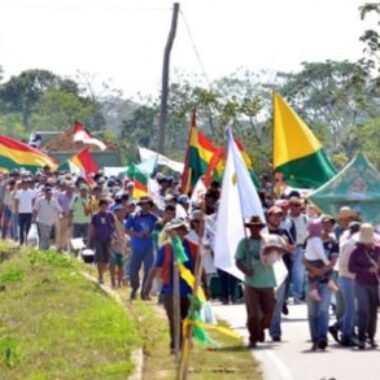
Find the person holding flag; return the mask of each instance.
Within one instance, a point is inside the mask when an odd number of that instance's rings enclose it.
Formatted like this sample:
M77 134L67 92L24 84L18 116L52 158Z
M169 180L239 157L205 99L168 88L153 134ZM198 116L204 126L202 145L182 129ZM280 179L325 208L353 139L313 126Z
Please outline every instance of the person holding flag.
M194 275L195 269L195 265L197 261L198 251L197 245L193 243L185 237L189 231L189 227L184 219L177 218L168 223L165 227L167 234L171 237L171 241L166 243L159 249L155 264L150 272L144 288L143 294L144 298L148 298L151 291L154 278L161 272L161 277L163 285L161 292L163 303L169 323L170 339L170 350L174 354L175 344L175 311L173 294L175 286L174 281L174 267L176 259L178 244L182 245L187 258L183 265ZM190 303L190 296L192 293L192 289L184 279L180 277L179 292L180 318L181 323L180 330L180 348L182 345L182 340L183 322L189 313Z

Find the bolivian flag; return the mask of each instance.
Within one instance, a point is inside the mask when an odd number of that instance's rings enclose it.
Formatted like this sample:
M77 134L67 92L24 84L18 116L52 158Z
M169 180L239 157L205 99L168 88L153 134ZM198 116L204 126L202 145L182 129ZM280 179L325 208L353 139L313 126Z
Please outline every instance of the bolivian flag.
M196 184L199 178L207 172L210 163L218 149L212 144L206 136L199 131L196 125L196 112L194 108L193 110L190 130L189 133L189 142L185 158L185 168L182 177L182 193L189 193Z
M274 171L282 173L284 181L290 185L295 187L306 188L317 188L332 178L337 172L326 155L321 144L308 127L290 106L276 93L274 93L274 132L273 163Z
M85 179L89 186L95 185L92 178L92 174L96 174L99 170L90 152L89 152L87 148L81 151L77 154L73 156L68 159L62 164L60 166L58 170L63 171L69 171Z
M57 168L57 164L55 160L36 148L30 146L22 142L0 134L0 171L7 172L16 169L24 168L25 169L34 172L48 165L52 171Z
M132 164L128 167L127 171L127 175L130 180L133 180L134 184L133 195L132 195L134 199L138 199L144 196L148 196L148 175L146 175L143 171L139 169L137 165L133 164Z

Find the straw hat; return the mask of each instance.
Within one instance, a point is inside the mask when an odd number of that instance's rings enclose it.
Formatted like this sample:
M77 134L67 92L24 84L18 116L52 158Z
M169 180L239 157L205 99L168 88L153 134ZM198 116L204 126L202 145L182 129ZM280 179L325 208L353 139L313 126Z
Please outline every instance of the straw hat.
M263 242L263 248L266 249L278 249L284 252L286 245L285 239L280 236L275 234L262 234Z
M252 216L248 222L245 222L245 227L265 227L266 224L263 222L259 216Z
M176 218L172 220L165 226L165 230L168 231L177 229L183 227L187 229L189 229L189 227L185 219L180 218Z
M289 200L289 205L295 205L302 206L303 204L303 202L301 198L293 196Z
M354 235L354 239L360 243L365 244L373 244L375 241L375 237L374 228L371 224L367 223L365 223L360 226L360 229L358 233Z

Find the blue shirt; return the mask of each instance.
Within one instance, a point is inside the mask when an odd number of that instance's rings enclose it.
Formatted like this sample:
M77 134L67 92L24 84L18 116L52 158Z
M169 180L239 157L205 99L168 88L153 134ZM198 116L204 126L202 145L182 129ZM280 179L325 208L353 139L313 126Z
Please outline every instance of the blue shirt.
M172 295L174 290L173 285L173 262L172 260L173 256L173 252L171 248L171 255L172 257L170 261L170 283L162 285L161 294L166 295ZM184 250L188 258L188 259L183 265L187 268L194 274L194 265L192 255L189 247L189 243L185 240L183 242ZM193 292L188 284L180 277L180 297L186 297ZM164 264L165 254L165 249L161 246L157 254L155 265L157 268L161 268Z
M156 223L158 218L151 213L143 214L140 212L131 215L126 219L125 227L127 230L131 230L135 232L145 232L149 233L149 236L140 238L138 237L131 237L131 246L132 250L153 250L153 239L151 235Z

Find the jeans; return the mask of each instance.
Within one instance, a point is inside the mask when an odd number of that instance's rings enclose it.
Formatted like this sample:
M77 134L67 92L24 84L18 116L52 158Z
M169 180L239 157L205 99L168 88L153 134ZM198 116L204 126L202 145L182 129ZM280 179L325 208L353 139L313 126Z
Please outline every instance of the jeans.
M354 333L355 317L355 280L343 277L338 278L338 283L344 302L344 313L340 321L342 336L342 341L349 341L352 337Z
M39 241L39 248L42 250L48 250L50 247L50 238L53 226L54 225L47 225L42 223L38 223Z
M129 273L130 283L132 290L136 291L140 286L140 278L139 274L142 264L144 267L143 285L142 288L143 288L147 279L149 272L153 265L154 259L153 249L147 250L136 249L132 249L131 260L129 264Z
M283 306L285 299L286 290L287 286L286 279L277 289L275 294L276 298L276 303L273 314L270 327L270 335L273 339L276 338L281 338L282 333L281 328L281 317Z
M358 325L358 333L359 341L364 342L367 337L373 340L376 332L377 318L378 292L377 285L367 285L359 284L357 281L355 284L355 293L357 301Z
M220 282L221 288L221 300L226 302L230 301L228 300L234 301L236 297L235 294L236 289L237 285L237 280L235 277L228 273L222 270L218 270L218 274Z
M327 336L329 319L329 308L331 300L331 296L332 292L327 288L327 284L319 282L318 286L318 290L322 300L321 302L312 301L309 296L307 300L309 326L311 335L311 339L313 343L318 343L323 340L327 340Z
M2 239L5 239L7 236L9 228L9 225L12 217L12 213L10 208L6 206L4 207L3 216L2 235ZM11 231L11 236L12 234L12 229Z
M18 214L16 213L12 213L11 218L11 227L12 239L15 241L19 240L18 239Z
M31 226L32 218L32 213L20 213L18 214L19 232L19 237L20 245L24 244Z
M293 258L292 281L293 279L293 296L296 301L300 300L304 291L305 280L306 276L306 271L303 263L303 259L305 250L302 246L297 246L294 253Z

